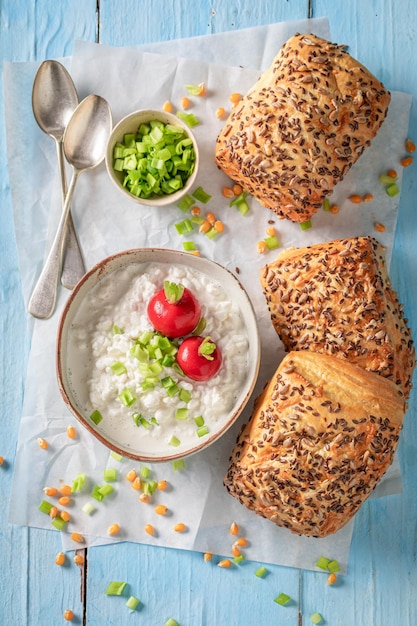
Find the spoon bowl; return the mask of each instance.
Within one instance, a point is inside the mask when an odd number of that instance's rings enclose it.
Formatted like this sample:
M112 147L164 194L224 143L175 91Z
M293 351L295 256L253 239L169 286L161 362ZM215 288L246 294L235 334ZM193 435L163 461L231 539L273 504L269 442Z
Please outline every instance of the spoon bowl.
M62 193L62 205L64 205L67 191L67 187L63 149L63 137L67 125L78 104L78 95L74 84L70 75L64 66L57 61L47 60L40 65L34 80L32 92L32 107L35 119L42 131L54 139L56 146ZM67 228L61 281L64 286L71 289L85 273L85 266L75 230L71 214L68 215Z
M103 161L109 136L112 128L112 118L110 108L106 100L98 95L90 95L79 104L72 115L64 133L63 143L64 153L73 171L71 182L66 197L61 217L53 243L44 267L29 302L28 310L33 316L44 319L50 317L55 307L58 278L62 262L62 254L66 227L72 199L76 183L80 174L84 171L95 168Z

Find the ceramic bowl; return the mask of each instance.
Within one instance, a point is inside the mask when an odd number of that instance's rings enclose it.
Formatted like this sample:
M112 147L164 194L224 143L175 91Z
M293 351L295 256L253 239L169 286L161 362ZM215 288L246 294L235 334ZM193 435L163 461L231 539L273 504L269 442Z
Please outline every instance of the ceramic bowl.
M202 450L216 441L228 430L237 419L250 399L258 376L260 357L260 343L255 313L247 293L236 277L228 270L215 262L180 251L150 248L128 250L113 255L96 264L76 285L65 306L60 320L57 339L57 377L62 398L70 410L86 429L107 447L123 456L142 461L159 462L182 458ZM144 427L132 418L136 409L134 405L122 416L106 413L107 405L100 410L101 422L91 418L96 408L91 399L89 380L96 356L92 354L91 337L99 321L103 329L103 313L108 334L114 332L113 324L117 324L117 319L111 319L114 305L132 284L132 279L154 270L156 265L159 272L159 279L163 280L173 266L175 271L192 272L203 285L208 280L220 286L225 295L224 301L234 302L243 328L237 333L246 338L238 370L243 372L242 378L235 390L230 403L209 425L209 431L203 436L197 436L194 414L187 416L187 434L182 440L182 435L177 436L180 442L173 447L170 427L175 434L177 426L176 420L170 418L168 426L153 422ZM218 304L204 304L207 317L213 314ZM142 402L140 383L133 390L129 380L130 388L134 396ZM220 376L218 403L221 397L223 380ZM134 304L146 311L146 298L140 305ZM121 358L117 351L112 357L114 362ZM107 362L107 372L114 377ZM228 357L223 353L223 365ZM187 377L180 377L180 385ZM117 393L113 393L113 399L118 398ZM108 388L106 377L104 388ZM128 345L126 354L131 350Z
M106 153L105 161L108 174L110 178L123 195L133 200L138 203L149 206L164 206L170 204L176 203L186 194L191 192L198 172L199 164L199 149L195 137L189 127L180 119L176 116L167 112L149 109L144 109L132 113L123 118L114 128L109 138ZM148 198L139 197L130 192L123 184L125 173L114 169L114 149L116 144L123 141L125 135L131 133L136 133L141 124L147 124L152 120L157 120L163 123L179 127L183 129L188 137L192 140L195 153L195 166L193 172L184 183L183 187L173 193L158 195L155 194Z

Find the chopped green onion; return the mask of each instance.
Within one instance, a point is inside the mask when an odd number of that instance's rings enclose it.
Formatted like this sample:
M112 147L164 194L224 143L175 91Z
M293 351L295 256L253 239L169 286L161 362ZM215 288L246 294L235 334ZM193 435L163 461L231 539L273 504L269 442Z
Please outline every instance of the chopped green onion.
M126 588L127 584L126 582L121 582L113 581L108 584L108 585L105 591L103 592L107 595L112 595L121 596Z
M205 232L206 237L211 240L216 238L220 233L220 232L215 229L213 225L206 233Z
M188 252L195 251L196 249L195 243L192 241L186 241L188 242L183 242L183 249Z
M240 564L241 563L245 560L245 556L241 554L233 558L233 562L236 564Z
M179 626L178 622L174 619L173 618L169 618L165 623L165 625L163 626Z
M147 466L142 465L140 472L140 477L145 480L149 478L151 474L151 469Z
M183 421L187 419L189 410L186 408L178 408L175 413L175 419Z
M113 334L123 334L123 330L117 325L113 325L113 326L112 330Z
M284 606L288 604L290 602L291 598L291 597L284 593L280 593L274 600L276 603L282 606Z
M186 113L183 111L177 111L177 117L186 123L189 127L193 127L199 124L200 122L198 118L192 113Z
M210 200L212 196L205 191L201 186L199 186L192 192L192 196L197 200L205 204Z
M179 388L177 384L175 384L167 388L167 395L170 397L172 397L179 393L180 388Z
M116 362L110 366L110 369L118 376L123 374L127 372L125 365L119 361Z
M104 471L104 480L107 482L113 482L117 480L117 470L114 468L106 468Z
M183 388L180 388L179 395L179 399L184 402L187 403L191 400L191 392Z
M390 175L385 174L381 174L379 177L379 182L383 183L381 184L389 185L393 184L397 179L397 177L395 178L388 176Z
M333 560L329 562L327 567L328 571L332 573L336 573L340 571L340 567L338 562L337 560Z
M131 390L129 388L125 388L118 396L118 397L120 401L124 406L129 407L133 405L136 401L136 399L133 395Z
M209 432L208 428L205 424L204 426L202 426L197 429L197 433L198 437L202 437L208 434Z
M196 426L200 427L204 425L204 419L202 415L200 415L194 418L194 419Z
M302 222L300 224L300 229L304 231L312 227L312 225L311 220L306 220L308 221Z
M317 560L316 565L316 566L320 568L320 569L327 570L328 566L331 560L325 557L322 556Z
M323 202L323 210L328 211L330 210L330 200L327 198L325 198Z
M95 485L91 493L91 497L92 497L98 501L100 502L102 501L104 497L100 491L100 487L99 485Z
M77 473L76 477L75 478L72 483L72 492L80 492L85 484L86 480L86 476L85 473Z
M316 612L312 614L311 613L310 618L311 622L316 625L321 624L323 621L323 619L320 613Z
M115 491L113 486L109 484L106 484L99 487L98 491L101 495L104 498L108 496Z
M91 502L86 502L82 507L82 511L88 515L90 515L96 510L94 506Z
M243 191L240 195L231 200L229 204L230 207L234 206L238 209L242 216L248 213L249 209L249 205L248 205L246 200L247 194L247 192Z
M260 566L255 572L255 575L258 577L263 578L268 572L268 571L264 566Z
M133 611L136 610L137 606L140 604L140 600L137 598L133 596L130 596L126 603L126 606Z
M194 199L188 194L186 194L177 204L177 206L181 211L186 212L194 203Z
M184 87L190 95L197 96L201 94L202 89L202 85L200 84L186 84L188 85L184 85Z
M67 521L66 521L60 517L59 513L52 521L52 524L56 529L60 531L63 530L67 523Z
M122 455L114 451L111 451L110 456L113 458L117 461L122 461L123 457Z
M100 412L96 408L90 416L90 418L93 422L96 426L97 425L102 421L103 417Z
M271 250L275 249L279 247L279 243L277 238L275 237L277 236L271 236L264 239L268 249Z
M49 515L51 510L53 506L51 503L45 500L42 500L38 508L39 511L48 515Z
M173 435L168 443L168 444L172 446L177 447L179 446L181 442L180 441L175 435Z
M190 219L186 218L186 219L180 222L174 224L175 227L178 233L178 234L183 235L193 231L194 229L193 225Z
M400 190L396 183L393 183L386 188L386 192L390 197L394 197L396 195L400 193Z
M172 377L170 376L168 376L161 379L161 386L167 389L175 385L176 384Z
M172 463L174 471L179 471L185 469L185 463L184 459L174 459Z

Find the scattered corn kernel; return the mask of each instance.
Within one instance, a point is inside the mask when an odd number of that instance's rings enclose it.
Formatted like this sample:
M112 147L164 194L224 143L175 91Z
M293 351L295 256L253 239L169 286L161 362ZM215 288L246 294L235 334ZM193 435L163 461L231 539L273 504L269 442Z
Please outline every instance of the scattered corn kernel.
M230 527L229 532L232 535L237 535L239 531L239 528L237 523L233 521Z
M53 519L58 515L59 511L57 507L56 506L52 506L49 513L50 517Z
M375 230L379 232L384 232L386 229L385 225L381 224L383 223L375 222L374 225Z
M207 220L206 220L200 225L199 232L203 233L207 233L211 228L211 225L209 221Z
M166 515L168 511L168 508L164 505L160 504L155 507L155 513L157 513L159 515Z
M405 144L406 150L406 151L410 153L414 153L416 149L416 147L414 143L411 139L407 139Z
M69 513L68 512L64 510L65 511L61 511L60 516L62 520L66 522L70 521L71 517Z
M142 483L141 479L138 475L137 477L135 477L132 483L132 488L137 491L141 489Z
M133 483L137 475L135 470L133 469L126 474L126 480Z
M2 456L0 456L0 466L4 464L4 457Z
M274 236L276 235L276 231L275 227L271 226L269 226L266 228L266 232L267 236Z
M263 254L267 252L268 248L266 242L262 240L257 243L257 247L258 253Z
M55 560L55 564L61 566L65 563L66 557L64 553L63 552L59 552L56 557Z
M240 547L244 547L247 546L248 542L246 538L242 537L240 537L236 540L235 545L236 545Z
M181 108L184 110L188 109L190 106L191 102L189 98L185 96L181 99Z
M64 506L68 506L71 502L71 499L68 497L70 496L61 496L58 501L60 505Z
M409 156L407 157L406 157L401 160L401 164L403 167L407 167L411 165L413 162L413 157Z
M144 528L146 533L152 536L156 535L155 534L155 530L154 527L150 524L146 524Z
M239 93L235 92L231 94L229 98L230 102L232 102L235 107L241 99L242 97L243 96Z
M363 202L365 202L365 203L373 201L373 194L369 193L368 193L363 196Z
M222 191L222 195L227 198L232 198L236 195L235 194L232 188L225 186L227 187L223 187Z
M232 566L232 562L228 559L222 559L218 564L219 567L224 568L229 568Z
M191 207L190 212L192 216L199 216L201 212L201 211L200 207L196 206L192 206L194 207Z
M213 225L214 229L219 233L223 232L225 227L223 222L220 220L216 220Z
M44 439L40 437L37 440L38 444L41 449L47 449L49 445L47 441Z
M44 491L45 495L49 496L50 497L55 497L58 493L58 489L54 487L45 487L43 491Z
M77 436L76 429L71 425L67 427L66 433L68 437L68 438L73 439Z
M335 573L330 573L327 579L327 583L330 585L332 585L336 583L337 579L337 577Z
M332 204L330 207L330 211L332 214L336 214L340 211L340 207L336 204Z
M212 226L216 220L216 217L214 213L212 212L207 212L206 217L207 220Z
M63 616L66 621L72 621L74 617L74 614L72 610L68 609L64 611Z
M75 554L73 558L73 560L76 565L80 565L84 564L84 557L80 554Z
M174 531L177 532L181 533L186 531L187 529L186 525L183 523L176 523L174 527Z
M212 553L208 552L205 552L203 556L205 562L207 562L211 561L213 557Z
M396 179L398 176L397 171L393 169L389 169L387 172L387 176L389 176L391 178Z
M75 532L71 534L71 540L77 543L83 543L85 542L84 537L79 533Z
M238 546L237 545L233 545L231 551L233 556L237 557L241 555L241 552Z
M120 531L120 526L118 523L114 523L110 525L107 532L108 532L108 534L112 536L117 535Z
M169 101L165 101L162 108L163 108L164 111L167 112L171 113L173 110L173 106L171 102Z
M197 95L200 97L202 97L206 95L207 93L207 88L205 82L203 82L199 84L199 91Z
M216 117L219 119L223 119L226 113L224 107L218 107L216 110Z
M234 184L232 188L235 195L236 196L238 196L243 193L243 189L238 183Z
M159 480L157 484L157 489L160 491L164 491L167 489L168 485L167 481L165 480Z
M141 502L146 504L150 502L150 495L146 493L141 493L139 497L139 499Z
M61 486L59 490L60 492L63 496L69 496L72 492L72 487L69 485L65 484Z
M353 203L356 204L360 204L362 201L362 197L358 194L351 194L348 199Z

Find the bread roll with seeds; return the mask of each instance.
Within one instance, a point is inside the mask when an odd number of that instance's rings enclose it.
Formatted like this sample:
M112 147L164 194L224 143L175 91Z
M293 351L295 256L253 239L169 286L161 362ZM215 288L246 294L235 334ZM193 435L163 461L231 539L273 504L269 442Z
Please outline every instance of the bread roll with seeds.
M383 84L340 46L312 35L298 34L287 41L276 56L270 68L264 73L231 113L217 139L215 159L220 169L268 208L281 216L297 222L306 221L313 215L373 139L385 118L390 100L390 94Z
M396 293L392 288L387 271L383 246L374 238L367 236L333 241L302 248L290 248L281 253L276 260L262 268L260 278L271 316L271 320L287 351L302 350L333 354L389 379L400 386L407 399L410 391L415 363L415 352L411 334Z
M285 356L275 374L258 399L251 419L241 432L234 448L224 482L227 490L243 504L254 512L295 533L316 537L324 537L335 532L345 525L358 510L377 484L393 460L404 416L404 399L400 390L395 384L346 361L342 363L334 356L301 351L292 352Z

